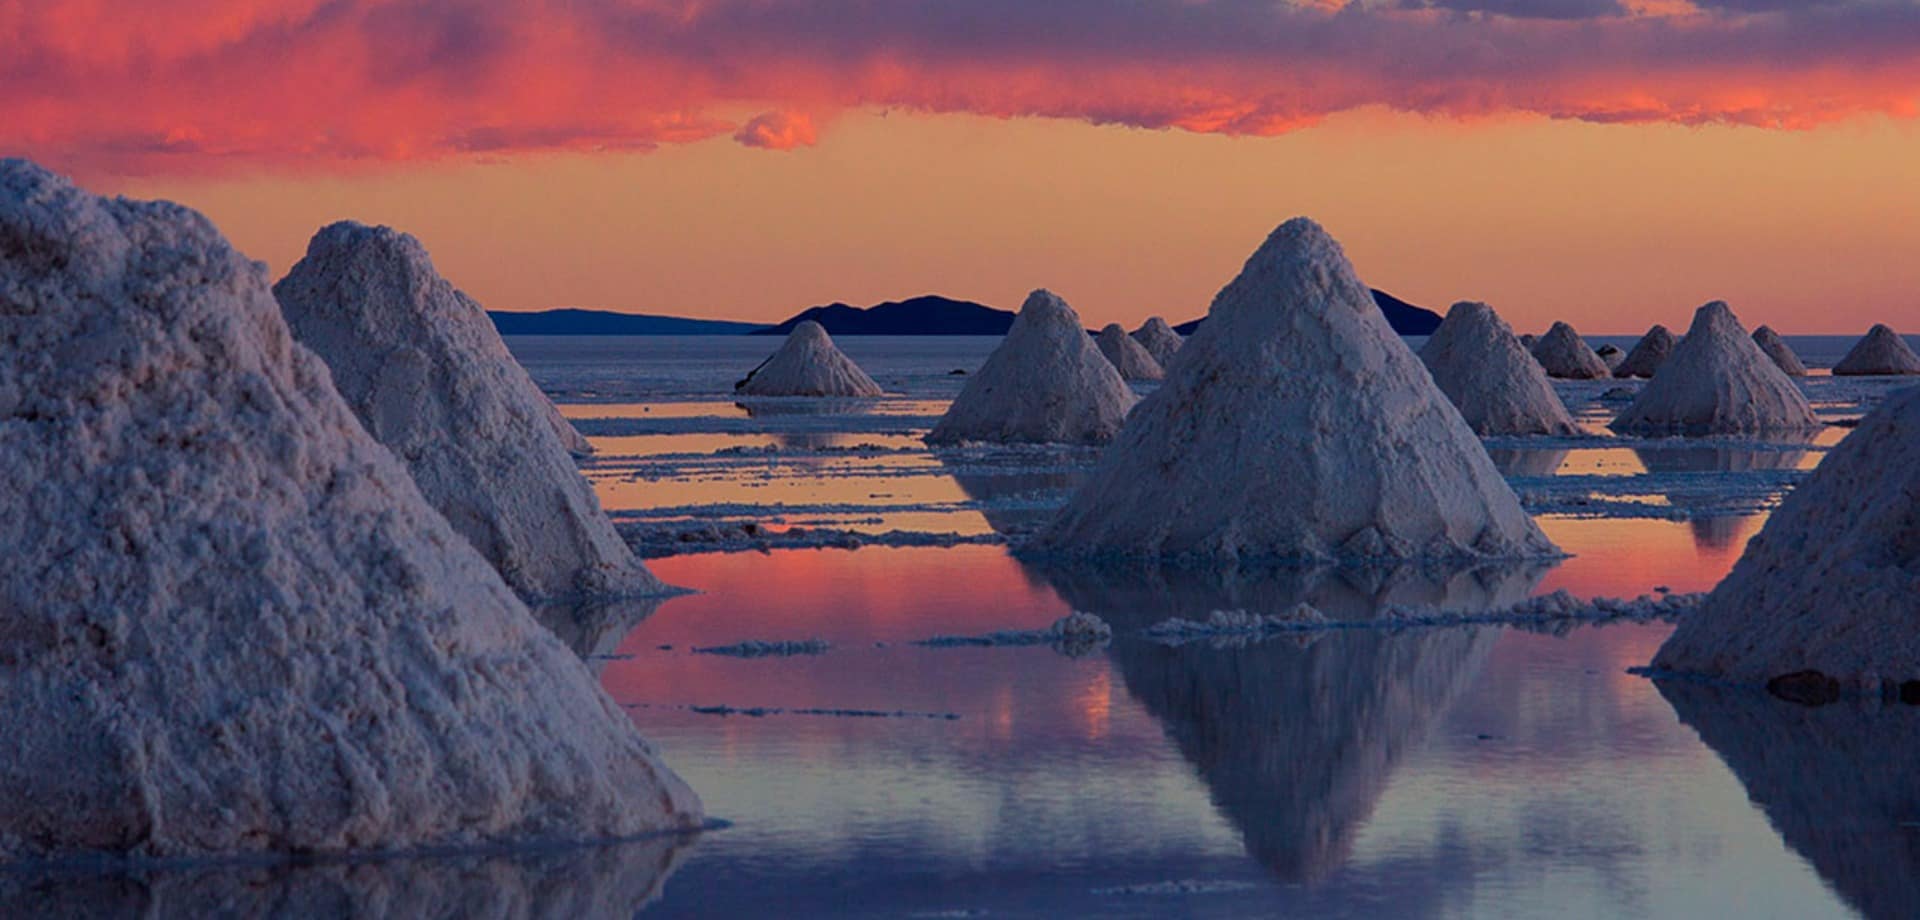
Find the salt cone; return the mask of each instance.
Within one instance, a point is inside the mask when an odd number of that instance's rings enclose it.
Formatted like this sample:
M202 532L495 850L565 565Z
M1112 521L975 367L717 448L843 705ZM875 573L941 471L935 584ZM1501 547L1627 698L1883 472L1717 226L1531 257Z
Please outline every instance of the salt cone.
M1784 374L1796 377L1807 376L1807 369L1783 338L1769 326L1763 325L1755 330L1753 334L1754 340Z
M1675 338L1665 326L1656 324L1642 338L1626 356L1612 371L1615 378L1652 378L1670 356L1675 345Z
M876 397L883 395L882 389L835 345L825 329L815 321L807 320L798 323L780 348L735 388L739 394L753 396Z
M1479 435L1574 434L1578 430L1539 364L1531 358L1505 322L1486 303L1457 302L1419 353L1438 387L1459 410L1471 429Z
M1817 429L1822 426L1802 392L1755 343L1725 303L1716 301L1700 308L1688 332L1656 375L1611 425L1619 431L1692 434L1743 433Z
M1129 336L1118 323L1105 326L1096 338L1096 345L1126 381L1154 381L1162 379L1164 374L1160 365L1146 348Z
M1533 346L1533 353L1550 377L1569 379L1599 379L1611 377L1612 372L1570 325L1564 322L1558 322Z
M927 437L929 445L978 442L1105 444L1117 433L1137 398L1114 367L1098 350L1069 304L1046 290L1036 290L1027 299L1004 340L968 382Z
M1132 333L1133 338L1141 344L1164 370L1184 342L1183 338L1160 316L1149 317L1140 328Z
M1837 376L1897 375L1920 374L1920 358L1894 330L1883 324L1876 324L1833 369L1832 373Z

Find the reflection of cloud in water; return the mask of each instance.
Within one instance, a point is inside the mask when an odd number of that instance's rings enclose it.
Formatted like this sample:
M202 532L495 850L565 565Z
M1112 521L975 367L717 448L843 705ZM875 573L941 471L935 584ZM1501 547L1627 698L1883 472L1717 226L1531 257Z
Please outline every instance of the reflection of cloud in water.
M1920 784L1913 767L1920 754L1920 707L1838 704L1808 709L1754 691L1664 680L1658 686L1684 723L1693 728L1744 785L1749 798L1764 811L1787 845L1807 860L1834 890L1868 918L1920 917Z
M539 605L532 608L535 619L555 634L574 654L586 659L597 674L605 660L595 661L596 656L610 655L631 631L655 612L669 597L643 597L638 598L593 599L574 602Z
M1569 454L1569 449L1533 448L1506 448L1488 448L1488 453L1500 475L1511 478L1526 477L1549 477L1556 473Z

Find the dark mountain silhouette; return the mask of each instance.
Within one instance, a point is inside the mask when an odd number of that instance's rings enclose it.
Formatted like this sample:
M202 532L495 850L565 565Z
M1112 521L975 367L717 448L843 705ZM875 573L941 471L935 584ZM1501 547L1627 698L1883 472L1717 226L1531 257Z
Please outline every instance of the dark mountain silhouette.
M862 335L965 335L1003 336L1008 330L1016 314L970 301L957 300L936 295L925 295L896 302L890 301L862 309L843 303L812 307L777 325L753 331L757 335L786 335L802 320L818 321L831 336Z
M763 328L762 324L580 309L555 309L536 312L514 312L488 311L500 335L739 335Z
M1430 310L1411 304L1378 289L1370 289L1374 299L1396 333L1403 335L1431 335L1444 319L1441 315ZM1174 330L1184 336L1192 334L1204 322L1204 317L1174 326Z

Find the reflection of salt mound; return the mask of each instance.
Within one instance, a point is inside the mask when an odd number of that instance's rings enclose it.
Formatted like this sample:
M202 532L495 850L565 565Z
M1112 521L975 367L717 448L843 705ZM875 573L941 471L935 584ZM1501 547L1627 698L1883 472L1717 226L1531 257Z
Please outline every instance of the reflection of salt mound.
M1601 358L1591 349L1571 326L1564 322L1556 322L1545 335L1534 344L1532 353L1550 376L1567 379L1600 379L1612 376L1612 372Z
M1614 369L1613 374L1616 378L1652 378L1669 357L1675 345L1675 340L1670 331L1663 325L1654 325Z
M1095 340L1098 348L1127 381L1148 380L1160 380L1164 375L1160 365L1146 348L1127 334L1119 324L1113 323L1103 328Z
M606 656L613 654L624 639L641 623L652 615L667 598L657 597L593 598L543 605L533 609L534 617L549 629L575 654L586 660L596 673L600 670Z
M1536 434L1570 434L1578 430L1539 364L1529 356L1505 322L1486 303L1456 303L1419 353L1441 391L1453 402L1474 432L1481 435Z
M810 319L797 324L780 348L735 388L742 395L759 396L874 397L883 395L882 389L848 357L840 351L820 324Z
M1148 351L1163 370L1168 366L1174 355L1180 348L1184 341L1180 335L1171 328L1163 318L1156 316L1150 318L1137 330L1132 333L1133 338L1141 344Z
M1040 290L1031 293L1002 343L968 382L927 437L928 443L999 442L1102 444L1112 440L1136 398L1112 364L1104 357L1086 333L1073 309L1051 292Z
M1656 376L1610 425L1618 431L1677 432L1692 434L1808 430L1821 425L1802 392L1755 343L1725 303L1716 301L1700 307L1688 332Z
M1807 369L1783 338L1768 326L1764 325L1754 330L1753 339L1784 373L1790 376L1807 376Z
M1129 424L1058 518L1028 546L1038 554L1179 560L1212 564L1267 560L1512 557L1552 553L1553 547L1523 510L1468 426L1385 319L1331 237L1310 220L1295 219L1276 230L1216 298L1205 324L1186 344L1168 380L1137 408Z
M1878 691L1881 682L1920 679L1920 631L1914 630L1914 586L1920 578L1920 553L1915 547L1920 530L1920 388L1910 388L1891 397L1830 453L1809 478L1787 496L1731 572L1661 648L1654 663L1660 669L1705 673L1744 683L1759 683L1799 671L1816 670L1857 690Z
M8 304L0 372L0 454L13 486L0 491L0 542L10 557L0 576L0 690L11 718L0 751L0 861L101 851L149 856L316 853L482 843L529 837L609 837L692 824L701 809L569 651L533 621L495 571L431 509L401 465L354 418L317 357L293 341L258 265L237 254L205 219L176 205L95 198L28 163L0 160L0 284Z
M664 590L619 538L545 416L553 408L507 351L481 307L440 277L417 239L389 228L342 222L323 228L311 241L306 255L273 290L296 337L328 362L335 385L372 435L405 462L426 498L527 598L599 594L658 594Z
M1920 359L1896 332L1884 324L1876 324L1833 369L1832 373L1837 376L1902 375L1920 374Z
M1513 448L1494 448L1487 451L1498 472L1507 477L1549 477L1555 475L1570 453L1569 449Z

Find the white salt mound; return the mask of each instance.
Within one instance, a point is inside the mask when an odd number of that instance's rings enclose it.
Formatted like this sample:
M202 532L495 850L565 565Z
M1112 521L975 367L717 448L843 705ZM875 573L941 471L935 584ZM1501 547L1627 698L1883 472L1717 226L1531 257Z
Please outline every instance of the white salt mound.
M1774 512L1732 571L1659 650L1652 665L1660 669L1704 674L1754 685L1805 671L1816 671L1852 690L1875 692L1886 684L1920 679L1920 629L1916 629L1920 594L1920 388L1904 388L1867 417Z
M332 387L325 363L294 341L269 290L265 267L236 253L204 217L174 204L98 198L23 160L0 161L0 460L8 471L0 496L0 693L9 717L0 752L0 862L106 853L153 857L315 854L630 835L697 824L699 799L665 767L571 651L535 621L486 561L431 508L398 460L370 436Z
M1164 375L1162 367L1149 351L1133 338L1116 322L1103 328L1096 338L1096 344L1100 351L1115 367L1125 381L1148 380L1161 380Z
M1549 376L1567 379L1599 379L1611 377L1613 372L1600 357L1591 349L1571 326L1564 322L1557 322L1533 346L1532 353L1545 369Z
M272 289L295 336L327 361L335 385L372 435L403 461L432 505L491 562L522 597L530 600L593 595L650 595L666 591L618 536L549 420L553 407L509 353L481 307L439 276L419 241L389 228L342 222L325 227L312 238L306 256Z
M1755 343L1725 303L1716 301L1700 307L1688 332L1652 380L1641 391L1637 398L1610 424L1615 430L1696 434L1811 430L1822 426L1802 392Z
M1086 333L1075 311L1064 301L1046 290L1036 290L1028 297L1005 338L967 384L926 438L931 445L978 442L1103 444L1113 440L1137 398Z
M848 357L838 349L822 326L815 321L807 320L797 324L780 348L735 388L742 395L767 396L876 397L883 395L882 389Z
M1676 344L1674 337L1665 326L1656 324L1642 338L1618 365L1613 368L1613 376L1617 378L1652 378L1670 356Z
M1185 341L1162 317L1154 316L1149 318L1140 328L1132 333L1133 338L1141 344L1164 370Z
M1295 219L1278 228L1215 299L1206 322L1186 344L1165 383L1145 400L1065 509L1028 546L1034 554L1153 559L1214 565L1253 560L1283 561L1537 556L1555 552L1498 473L1477 438L1383 316L1335 241L1311 220Z
M1486 435L1569 434L1578 430L1538 362L1532 359L1504 321L1485 303L1456 303L1419 353L1438 387L1452 401L1475 434Z
M1797 377L1806 376L1808 371L1796 354L1780 335L1769 326L1764 325L1754 330L1753 339L1786 375Z
M1897 375L1920 374L1920 358L1894 330L1884 324L1876 324L1831 371L1836 376Z

